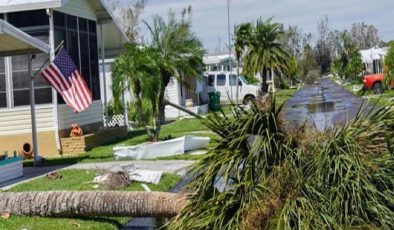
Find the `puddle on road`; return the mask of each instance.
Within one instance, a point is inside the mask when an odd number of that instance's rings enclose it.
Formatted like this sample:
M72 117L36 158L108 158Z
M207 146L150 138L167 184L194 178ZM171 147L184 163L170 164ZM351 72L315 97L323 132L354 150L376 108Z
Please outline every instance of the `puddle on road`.
M306 121L315 127L319 131L323 131L326 129L334 126L342 121L346 122L349 118L353 117L357 111L351 108L357 108L361 103L359 100L342 88L328 80L322 80L319 85L307 86L299 92L291 99L290 99L285 108L285 120L287 120L287 128L292 129L299 127Z
M308 114L325 113L343 110L345 109L345 106L343 102L327 101L322 100L324 101L314 103L302 104L297 104L292 106L292 108L297 109L304 109L306 110Z

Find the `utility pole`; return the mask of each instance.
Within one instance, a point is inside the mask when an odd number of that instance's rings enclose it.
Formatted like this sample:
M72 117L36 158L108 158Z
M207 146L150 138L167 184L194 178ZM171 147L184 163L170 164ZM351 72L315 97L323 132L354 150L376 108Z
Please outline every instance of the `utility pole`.
M232 56L231 52L232 50L231 39L230 22L230 0L227 0L228 19L228 32L229 56L229 83L230 83L232 67ZM230 85L230 95L232 101L233 99L233 85Z

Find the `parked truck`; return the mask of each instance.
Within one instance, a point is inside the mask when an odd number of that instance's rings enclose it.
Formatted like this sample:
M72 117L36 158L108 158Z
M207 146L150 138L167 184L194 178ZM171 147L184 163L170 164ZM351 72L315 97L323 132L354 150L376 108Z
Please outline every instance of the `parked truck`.
M384 73L380 73L376 74L373 74L365 75L363 79L364 86L364 90L373 90L375 94L381 94L383 93L385 88L386 88L384 85L385 84L384 77ZM394 89L394 81L392 81L390 85L387 88L392 89Z
M236 84L239 83L238 90L238 103L248 104L252 101L256 99L260 94L260 87L257 85L251 84L243 77L240 75L237 82L237 74L232 72L211 71L206 74L207 80L207 91L210 92L216 91L220 92L220 101L223 103L228 103L231 101L236 102L236 95L237 95L236 91L237 89Z

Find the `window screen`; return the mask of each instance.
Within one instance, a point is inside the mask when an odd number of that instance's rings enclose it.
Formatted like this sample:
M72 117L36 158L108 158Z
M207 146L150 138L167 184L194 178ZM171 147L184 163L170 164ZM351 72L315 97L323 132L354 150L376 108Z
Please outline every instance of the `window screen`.
M82 18L63 14L64 13L54 11L55 43L57 46L62 41L64 41L65 47L82 74L92 94L94 100L100 100L100 86L99 71L98 48L96 30L96 22ZM58 103L64 103L61 97L58 97Z
M20 28L44 26L49 26L49 18L46 13L46 10L36 10L32 11L27 11L11 13L8 13L8 22L16 27Z
M12 78L13 86L14 106L22 106L30 104L29 92L30 88L30 77L27 68L28 56L26 55L12 57ZM43 78L39 76L36 76L34 81L35 89L35 104L44 104L51 103L52 99L51 88ZM37 71L43 58L45 61L45 54L40 54L34 59L33 64L33 73Z
M224 86L226 83L226 75L219 74L221 75L217 75L217 79L216 83L217 81L216 85L219 86Z

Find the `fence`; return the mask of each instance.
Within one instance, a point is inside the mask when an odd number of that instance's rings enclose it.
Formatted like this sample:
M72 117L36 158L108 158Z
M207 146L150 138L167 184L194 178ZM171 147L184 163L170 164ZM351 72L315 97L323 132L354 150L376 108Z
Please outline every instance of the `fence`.
M124 116L123 114L118 114L116 115L108 116L108 127L115 127L126 126ZM105 125L105 116L103 116L103 121Z

